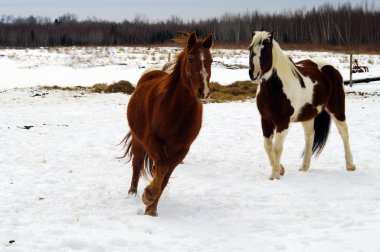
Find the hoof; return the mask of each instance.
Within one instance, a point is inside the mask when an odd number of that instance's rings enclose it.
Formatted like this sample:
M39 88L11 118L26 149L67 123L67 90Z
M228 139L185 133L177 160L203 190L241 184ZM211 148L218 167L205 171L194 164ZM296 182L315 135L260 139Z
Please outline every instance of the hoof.
M128 192L128 197L133 197L131 196L136 197L137 195L137 189L135 188L130 188Z
M153 203L154 199L152 195L149 191L145 189L143 195L142 194L142 199L143 203L147 206L149 206Z
M347 171L355 171L356 170L356 166L352 164L353 165L348 165L346 168Z
M283 176L284 176L285 172L285 170L283 166L281 165L280 175Z
M152 212L146 210L144 214L145 215L153 217L158 217L158 213L156 211Z
M269 178L271 180L278 179L279 181L280 177L280 173L276 172L274 174L273 172Z
M145 213L143 214L148 215L153 217L157 217L158 216L157 211L157 205L152 205L154 204L147 206L145 210Z
M304 167L302 167L298 170L301 171L305 172L308 171L308 168Z

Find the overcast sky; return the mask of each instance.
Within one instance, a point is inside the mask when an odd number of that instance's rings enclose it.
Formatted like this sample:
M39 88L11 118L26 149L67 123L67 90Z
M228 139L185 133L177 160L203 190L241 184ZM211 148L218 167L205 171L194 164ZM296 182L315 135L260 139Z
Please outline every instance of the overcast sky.
M196 20L214 17L218 17L227 12L234 13L243 13L247 11L277 12L284 10L309 9L315 6L319 6L327 2L336 5L349 2L354 6L361 4L366 1L360 0L352 0L348 1L344 0L333 1L319 0L227 0L188 0L186 1L174 0L76 0L0 0L0 15L9 15L26 17L31 15L36 16L46 16L54 19L66 13L76 14L80 20L86 19L89 17L95 17L111 21L133 20L136 15L142 15L152 21L165 20L174 15L179 17L186 21L194 19ZM368 0L368 6L379 9L379 0Z

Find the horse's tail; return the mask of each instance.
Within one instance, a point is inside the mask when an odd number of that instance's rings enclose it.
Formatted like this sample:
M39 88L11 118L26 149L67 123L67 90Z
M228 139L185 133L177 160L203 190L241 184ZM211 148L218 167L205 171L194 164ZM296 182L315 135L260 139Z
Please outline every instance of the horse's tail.
M123 144L123 149L125 149L125 150L124 154L120 157L118 157L119 159L126 158L128 155L129 157L127 163L131 161L132 157L131 146L132 148L132 141L131 134L130 130L127 134L119 144L119 145Z
M154 176L154 172L155 166L153 165L153 161L145 152L144 161L142 172L142 176L143 174L144 178L148 179Z
M327 141L328 136L329 134L331 118L328 112L324 110L319 114L315 118L314 122L314 126L315 134L312 149L312 153L318 155L321 153Z
M126 163L130 162L133 157L132 146L133 141L131 132L128 132L127 134L119 144L123 144L123 149L125 149L125 150L124 154L118 159L126 158L128 156L129 158ZM144 157L144 161L142 164L143 166L141 170L141 174L147 179L148 179L153 176L154 172L154 168L153 161L145 151Z

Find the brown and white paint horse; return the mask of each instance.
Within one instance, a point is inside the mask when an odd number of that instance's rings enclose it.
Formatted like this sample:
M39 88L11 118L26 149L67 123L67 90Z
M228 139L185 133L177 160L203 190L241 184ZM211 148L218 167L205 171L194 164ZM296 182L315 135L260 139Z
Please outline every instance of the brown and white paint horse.
M258 109L261 115L261 121L264 138L264 144L272 169L270 179L278 178L286 172L280 162L283 149L283 144L291 122L302 122L306 141L302 166L299 171L308 171L312 154L321 152L327 140L329 132L331 116L336 125L343 141L345 153L346 167L347 171L354 171L355 167L349 144L349 136L345 113L345 96L342 77L334 67L327 63L315 60L305 60L295 63L282 51L279 45L273 38L274 32L257 31L252 33L252 41L249 47L249 74L252 81L260 80L256 101Z
M200 98L206 98L209 93L209 82L211 75L211 69L212 57L210 51L213 41L213 34L209 35L205 40L197 39L195 32L188 35L176 39L187 46L178 55L170 72L158 70L149 71L142 75L128 104L127 115L130 131L123 140L126 150L124 157L128 155L132 158L133 174L129 194L136 194L139 180L141 174L145 175L150 174L153 178L144 191L142 198L143 202L146 206L145 215L156 216L158 202L175 167L184 159L201 128L203 107Z

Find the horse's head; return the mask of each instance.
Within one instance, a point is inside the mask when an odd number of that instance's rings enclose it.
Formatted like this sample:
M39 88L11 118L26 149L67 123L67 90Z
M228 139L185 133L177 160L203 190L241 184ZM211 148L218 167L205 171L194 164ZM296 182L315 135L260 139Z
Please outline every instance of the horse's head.
M252 31L252 41L249 47L249 76L252 81L257 79L267 72L272 68L272 64L273 60L272 58L273 38L274 32L256 31Z
M188 37L186 47L184 51L184 55L182 59L182 68L189 81L187 84L189 88L193 91L195 95L202 99L208 97L210 88L209 83L211 75L211 69L212 57L210 51L210 49L213 43L213 36L211 33L205 40L197 39L196 33L191 33Z

